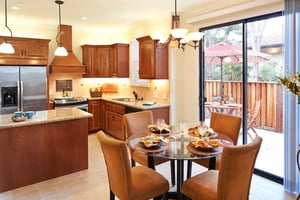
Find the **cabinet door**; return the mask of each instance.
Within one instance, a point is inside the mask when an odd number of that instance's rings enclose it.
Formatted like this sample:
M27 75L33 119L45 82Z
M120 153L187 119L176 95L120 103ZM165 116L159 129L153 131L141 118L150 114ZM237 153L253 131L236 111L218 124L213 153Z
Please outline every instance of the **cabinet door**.
M94 115L92 116L94 117L89 118L89 131L96 131L100 129L100 118L101 120L100 111L100 101L98 100L89 100L88 103L88 112Z
M11 43L15 50L15 54L0 54L0 64L17 65L47 65L48 63L48 51L49 47L48 45L50 41L51 40L44 39L22 38L16 37L12 37L14 38L7 37L7 39L9 43ZM6 37L4 37L0 36L0 41L2 42Z
M151 79L155 78L155 74L154 57L154 46L153 41L149 40L145 41L143 41L139 43L139 77L142 79Z
M95 67L97 68L98 72L97 76L98 75L100 77L111 77L110 74L110 46L106 45L102 45L104 46L99 46L96 48L95 63Z
M111 45L110 57L111 75L113 77L124 77L128 78L129 76L129 45L127 44L113 44L115 45Z
M118 113L113 112L109 110L107 110L106 113L106 131L111 135L116 138L121 140L125 140L125 136L123 126L123 115Z
M22 51L26 51L22 54L26 54L24 56L31 58L42 59L46 59L48 56L48 43L45 41L37 39L28 39L30 40L26 40L26 41L24 44L24 50Z
M88 45L83 45L82 48L82 59L83 63L86 67L86 74L82 75L85 77L91 77L95 76L99 73L98 69L95 65L95 56L96 48L94 46Z

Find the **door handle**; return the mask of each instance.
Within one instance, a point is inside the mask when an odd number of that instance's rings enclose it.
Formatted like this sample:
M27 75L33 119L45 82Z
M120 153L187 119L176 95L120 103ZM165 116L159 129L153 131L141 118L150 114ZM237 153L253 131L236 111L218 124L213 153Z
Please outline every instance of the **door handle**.
M299 171L300 169L299 157L300 155L300 150L298 150L297 155L297 165Z

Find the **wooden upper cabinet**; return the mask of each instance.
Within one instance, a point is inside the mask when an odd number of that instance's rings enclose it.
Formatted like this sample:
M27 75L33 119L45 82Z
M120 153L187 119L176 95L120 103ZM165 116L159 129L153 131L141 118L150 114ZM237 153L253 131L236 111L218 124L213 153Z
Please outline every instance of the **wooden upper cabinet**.
M0 43L7 38L7 41L12 44L15 50L15 54L6 54L0 53L0 64L15 65L48 65L48 61L49 45L50 40L46 39L23 38L17 37L6 37L0 36Z
M81 45L82 49L83 63L87 68L87 72L83 77L129 77L129 44L114 44L112 45Z
M111 45L110 57L111 75L113 77L121 77L128 78L129 76L129 44L122 44L119 43Z
M160 45L156 42L152 40L150 36L144 36L146 37L137 38L137 39L139 43L139 78L142 79L168 79L168 46L164 47Z

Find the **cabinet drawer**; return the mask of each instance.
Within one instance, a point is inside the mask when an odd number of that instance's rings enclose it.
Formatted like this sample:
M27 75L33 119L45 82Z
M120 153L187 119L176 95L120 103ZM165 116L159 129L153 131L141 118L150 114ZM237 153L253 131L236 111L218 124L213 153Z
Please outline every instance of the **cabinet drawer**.
M106 110L121 114L124 114L125 112L125 106L111 103L106 103Z

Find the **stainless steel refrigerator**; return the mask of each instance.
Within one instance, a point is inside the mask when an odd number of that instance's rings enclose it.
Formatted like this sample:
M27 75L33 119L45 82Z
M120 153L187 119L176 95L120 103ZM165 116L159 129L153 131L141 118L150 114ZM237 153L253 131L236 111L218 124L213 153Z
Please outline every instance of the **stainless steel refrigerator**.
M12 113L16 111L32 111L47 110L47 70L46 66L0 66L0 114L7 114Z

